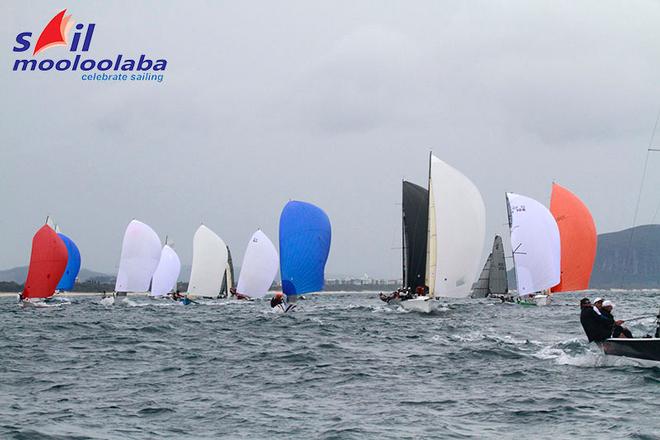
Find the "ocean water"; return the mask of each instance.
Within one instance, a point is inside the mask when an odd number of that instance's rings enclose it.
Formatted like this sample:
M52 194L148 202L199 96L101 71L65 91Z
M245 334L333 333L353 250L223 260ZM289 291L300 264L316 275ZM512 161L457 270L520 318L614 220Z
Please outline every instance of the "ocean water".
M645 367L621 358L607 358L587 343L579 323L578 295L562 295L553 306L537 308L495 304L488 300L441 301L442 307L432 315L421 315L387 307L373 294L313 294L292 314L274 314L266 302L211 302L191 307L133 297L126 303L106 308L95 298L73 298L73 303L56 309L20 309L13 298L0 298L0 439L268 439L531 438L608 438L660 439L660 367ZM616 318L657 314L660 292L597 292L617 303ZM635 334L653 331L653 317L630 324Z

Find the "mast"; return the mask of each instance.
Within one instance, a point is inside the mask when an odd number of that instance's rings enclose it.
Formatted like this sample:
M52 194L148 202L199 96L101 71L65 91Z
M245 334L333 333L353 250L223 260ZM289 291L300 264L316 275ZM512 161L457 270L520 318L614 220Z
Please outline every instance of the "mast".
M406 251L405 228L405 223L404 198L404 186L403 184L404 182L402 178L401 190L402 189L401 219L402 245L402 286L405 287L407 286L406 273Z
M505 197L507 212L508 221L510 236L510 244L512 245L511 237L512 219L512 215L507 192L505 192ZM517 277L515 257L515 252L512 246L511 253L512 251L513 269L513 274L516 281L516 292L518 288L517 281ZM507 279L507 289L508 287L508 277Z
M433 270L433 287L430 286L431 274L431 248L430 244L432 232L432 222L430 221L431 211L431 204L434 199L433 198L431 184L431 173L432 151L430 149L428 160L428 182L427 184L428 196L427 228L427 254L425 284L429 290L429 296L433 298L435 291L435 267ZM432 209L436 209L434 205ZM435 214L433 218L435 219Z

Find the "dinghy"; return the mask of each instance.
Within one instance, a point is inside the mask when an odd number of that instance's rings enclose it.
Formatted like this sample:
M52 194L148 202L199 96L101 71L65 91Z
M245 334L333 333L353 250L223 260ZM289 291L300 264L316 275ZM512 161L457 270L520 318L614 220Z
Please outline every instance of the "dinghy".
M160 259L157 267L153 275L151 285L151 296L156 297L163 297L169 293L175 291L181 268L181 263L177 254L169 245L165 244L162 249Z
M560 185L553 182L550 205L550 210L557 224L559 230L561 254L560 263L560 283L551 288L551 293L580 291L588 289L591 275L596 256L597 240L597 233L593 218L586 205L574 194Z
M508 296L508 283L503 245L501 237L497 234L494 239L492 250L488 257L477 282L472 285L471 298L499 297L503 298Z
M294 303L298 296L306 293L322 291L324 284L324 269L329 253L331 241L331 225L328 217L323 210L312 204L299 201L291 201L286 204L281 213L279 225L280 265L283 292L289 302Z
M67 267L68 254L66 245L58 235L49 225L45 223L33 237L31 254L29 267L24 289L20 296L22 307L52 307L62 304L48 304L43 300L51 297L55 292L57 284L62 277Z
M204 225L201 225L195 233L193 240L193 254L191 274L187 294L195 297L218 298L222 288L223 280L228 262L228 255L227 246L223 240L214 232Z
M115 289L116 296L125 296L129 293L145 293L149 291L150 283L161 258L161 242L155 231L147 225L137 220L132 220L127 227L123 239L119 267Z
M556 286L560 280L560 240L558 226L551 212L540 203L532 198L513 193L507 193L506 197L512 248L518 295L530 305L547 305L549 300L548 295L538 293Z
M247 246L244 256L240 271L237 289L237 293L253 298L264 298L276 277L279 266L279 257L276 249L272 242L261 230L257 230L252 236Z
M654 365L660 365L660 337L653 338L610 338L600 344L605 354L613 356L619 356L650 361L654 361Z

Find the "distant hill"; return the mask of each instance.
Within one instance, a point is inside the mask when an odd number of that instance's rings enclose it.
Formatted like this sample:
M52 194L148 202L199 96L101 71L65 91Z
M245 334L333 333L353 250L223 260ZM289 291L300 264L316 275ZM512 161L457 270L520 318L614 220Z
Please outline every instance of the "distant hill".
M15 282L20 284L24 283L27 277L27 266L22 266L0 271L0 282ZM105 282L114 280L115 276L82 268L79 275L79 281L84 282L90 280Z
M660 287L660 225L643 225L621 231L599 235L597 254L590 285L594 288L651 288Z
M598 236L597 254L590 282L590 288L660 288L660 225L645 225L610 233L602 234ZM509 289L515 289L515 276L513 270L508 270Z

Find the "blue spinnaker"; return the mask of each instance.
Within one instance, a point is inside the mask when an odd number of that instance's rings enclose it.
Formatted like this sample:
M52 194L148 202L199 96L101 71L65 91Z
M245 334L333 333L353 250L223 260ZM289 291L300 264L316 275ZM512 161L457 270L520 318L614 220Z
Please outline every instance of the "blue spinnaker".
M68 291L72 290L80 269L81 263L81 258L79 250L73 241L68 237L63 234L58 233L59 236L65 244L68 252L68 262L65 271L56 288L57 290L64 291Z
M280 266L283 292L287 295L296 295L323 290L324 284L324 269L329 253L331 241L331 227L329 219L323 210L309 203L297 201L290 201L285 206L281 214L279 228Z

